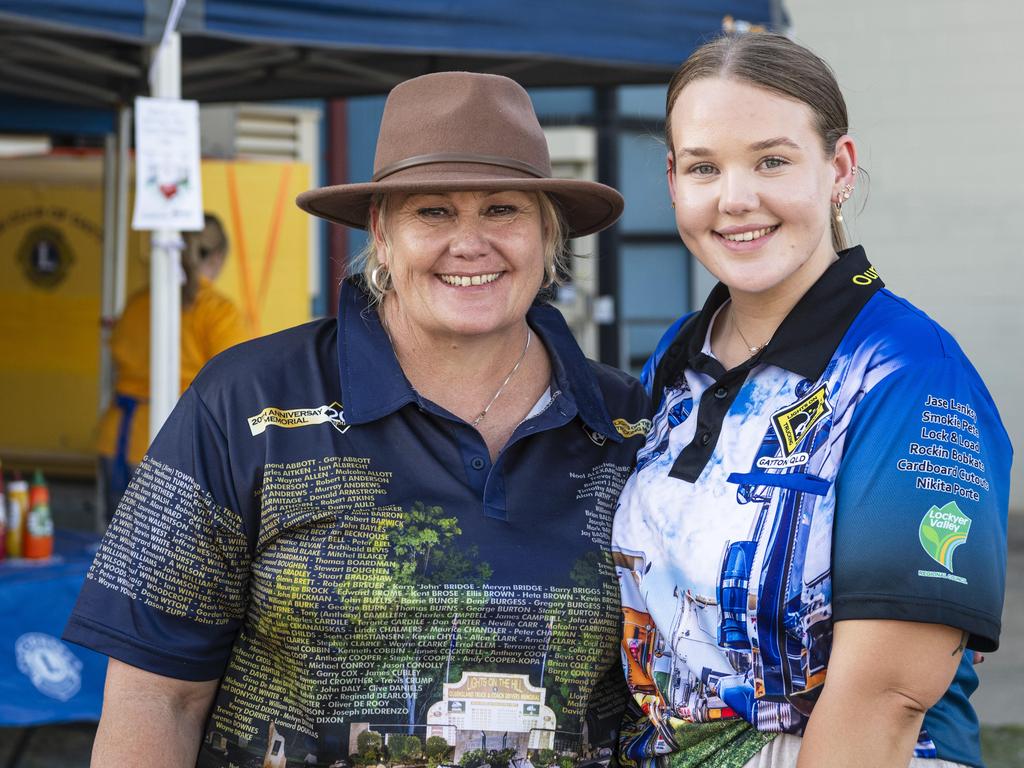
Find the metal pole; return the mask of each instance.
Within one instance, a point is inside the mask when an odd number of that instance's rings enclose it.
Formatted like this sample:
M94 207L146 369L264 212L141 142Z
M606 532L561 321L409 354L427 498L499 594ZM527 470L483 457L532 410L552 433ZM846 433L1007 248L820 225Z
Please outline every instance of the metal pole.
M117 175L118 123L114 133L106 135L104 139L103 184L103 242L101 276L101 294L100 343L98 414L102 415L111 404L113 388L113 364L110 346L110 339L114 321L116 317L114 310L114 266L116 246L117 200ZM105 474L96 458L96 487L94 529L99 534L104 530L105 520L110 514L106 507L107 492Z
M126 300L127 263L128 219L128 198L130 165L129 150L133 110L130 106L123 106L118 109L117 145L116 210L113 288L113 314L118 317L123 311Z
M150 440L154 438L173 408L179 396L180 366L180 304L181 288L180 233L173 230L155 230L151 237L150 289L151 296L150 377L150 415L149 422ZM165 36L163 43L154 49L155 62L151 70L151 92L154 98L180 99L180 35L174 31Z
M790 30L782 0L771 0L770 5L770 16L771 30L779 34L788 34Z
M98 405L98 413L102 414L110 404L113 386L113 370L109 344L112 327L116 317L114 306L114 267L116 246L117 204L117 135L115 126L115 132L104 137L103 186L103 235L101 279L100 358L100 379Z

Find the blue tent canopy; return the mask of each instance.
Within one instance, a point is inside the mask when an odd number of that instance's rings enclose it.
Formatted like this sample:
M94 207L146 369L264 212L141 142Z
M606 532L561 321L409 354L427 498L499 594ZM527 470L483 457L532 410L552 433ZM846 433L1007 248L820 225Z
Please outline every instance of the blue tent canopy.
M462 0L190 0L181 16L183 97L207 101L323 97L385 92L399 81L428 71L468 69L508 74L528 86L662 82L696 44L727 26L771 25L773 9L778 13L779 0L522 0ZM159 40L170 6L169 0L0 0L0 91L89 105L111 106L147 92L145 61L149 48Z

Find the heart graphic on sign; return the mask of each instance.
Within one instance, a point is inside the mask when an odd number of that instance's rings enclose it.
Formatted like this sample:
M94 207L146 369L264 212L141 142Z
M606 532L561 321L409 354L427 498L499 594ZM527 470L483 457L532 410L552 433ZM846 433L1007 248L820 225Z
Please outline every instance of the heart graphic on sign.
M158 188L162 195L168 200L174 198L178 191L178 185L175 183L167 183L165 184L160 184Z

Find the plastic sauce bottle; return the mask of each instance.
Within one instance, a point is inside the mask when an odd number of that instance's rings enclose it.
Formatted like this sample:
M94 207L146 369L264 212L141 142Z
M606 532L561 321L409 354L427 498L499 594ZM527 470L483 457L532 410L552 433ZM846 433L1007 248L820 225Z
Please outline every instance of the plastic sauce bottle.
M21 478L20 474L16 470L8 488L8 504L9 514L7 519L6 546L8 557L22 557L22 550L24 522L27 516L29 501L29 490L27 482Z
M29 510L26 522L23 546L23 557L38 559L50 557L53 551L53 534L54 530L53 521L49 506L49 494L41 470L37 469L35 473L29 493Z

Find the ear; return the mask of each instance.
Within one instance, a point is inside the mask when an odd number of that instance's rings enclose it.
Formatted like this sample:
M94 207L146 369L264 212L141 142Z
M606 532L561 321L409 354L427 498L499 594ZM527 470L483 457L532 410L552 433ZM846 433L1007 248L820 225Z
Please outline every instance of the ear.
M673 207L675 207L676 201L676 191L675 164L673 154L670 150L666 156L666 173L670 197Z
M380 226L380 209L375 205L371 204L370 213L370 233L374 241L379 262L386 265L386 260L384 257L387 253L386 244Z
M852 188L856 186L857 149L852 137L844 134L837 140L833 157L831 162L833 171L832 198L834 203L839 197L843 189L847 185Z

